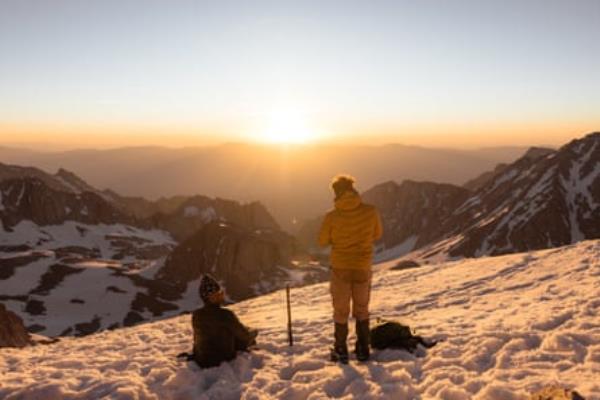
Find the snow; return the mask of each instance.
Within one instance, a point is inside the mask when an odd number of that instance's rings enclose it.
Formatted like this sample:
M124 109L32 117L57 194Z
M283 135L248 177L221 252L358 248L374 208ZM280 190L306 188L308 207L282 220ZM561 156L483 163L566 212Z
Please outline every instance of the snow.
M571 241L574 242L582 240L586 237L582 232L579 225L579 215L578 210L585 209L593 211L600 205L596 204L590 192L593 183L600 173L600 163L596 163L594 169L586 176L581 176L581 168L589 159L595 150L597 143L595 143L584 156L573 162L569 171L569 175L567 179L561 176L561 181L566 193L565 196L568 206L569 222L571 229ZM586 206L581 206L583 202Z
M10 233L3 233L0 237L0 245L16 245L27 244L40 250L71 246L79 246L89 248L99 248L103 258L110 259L117 251L111 245L107 237L134 237L147 240L154 244L177 245L169 233L156 229L147 230L120 224L102 224L92 225L71 221L67 221L60 225L53 225L39 226L27 219L17 224Z
M146 259L144 253L146 247L160 246L173 247L176 243L167 232L156 230L147 230L119 224L109 225L90 225L69 221L62 224L41 227L30 221L22 221L10 232L3 232L0 236L0 245L28 245L36 250L10 252L0 252L0 266L5 262L14 262L30 256L39 257L14 269L13 274L0 280L0 295L13 296L13 301L4 302L8 309L14 311L22 317L26 326L36 325L42 327L40 333L49 336L56 336L80 323L88 323L99 317L99 329L105 329L114 324L122 324L137 293L147 293L147 288L135 286L128 276L136 273L150 279L164 263L164 256L157 255L155 259ZM46 275L56 263L80 269L43 290L35 290L42 282L42 278L46 279L46 285L52 281L52 274ZM75 252L63 259L58 249L67 247L80 247L99 250L100 257L92 258ZM110 259L121 251L118 241L133 240L134 252L117 260ZM27 305L32 300L44 305L43 314L36 315L27 311ZM185 296L178 302L173 302L177 307L188 300ZM16 301L18 297L26 297L24 301ZM162 317L175 314L166 312ZM123 273L117 275L116 269ZM130 268L129 262L136 268Z
M453 216L461 213L470 208L481 204L481 198L477 195L475 195L466 200L462 205L453 212Z
M101 268L112 267L117 268L121 266L120 262L112 260L101 260L96 259L92 260L89 260L73 264L70 266L81 268Z
M188 206L184 208L184 213L183 211L184 217L194 217L199 215L200 211L197 206Z
M25 190L25 185L23 184L21 184L21 190L18 196L16 203L16 207L20 206Z
M401 271L390 271L377 266L372 291L372 317L396 318L408 324L425 337L445 340L430 350L421 349L416 355L396 350L375 351L371 363L340 366L326 361L332 334L330 297L327 283L292 290L295 346L287 347L284 292L280 291L231 306L245 323L260 329L257 348L215 368L201 370L194 364L175 359L178 353L191 350L192 334L189 315L79 338L65 338L54 344L23 349L0 349L0 399L61 399L84 398L147 399L291 399L352 398L525 400L527 394L549 384L559 384L574 388L589 400L600 400L600 243L597 239L555 249L497 257L470 259Z
M54 177L53 178L63 185L66 189L70 190L73 193L78 194L82 193L81 188L77 187L63 177L57 174L52 176Z
M508 199L490 214L496 219L502 217L491 232L487 234L480 247L476 253L478 256L487 254L495 249L494 239L505 230L507 236L506 241L510 249L510 234L515 227L524 224L528 223L533 215L539 212L545 204L544 194L549 188L552 183L552 178L556 170L556 165L546 171L535 183L528 188L523 198L509 208L505 204L511 201ZM491 223L488 219L485 223ZM507 225L508 229L504 230Z
M217 213L213 207L209 207L202 209L197 208L199 207L193 206L186 206L183 211L183 215L188 218L195 217L199 217L203 223L208 223L212 221L217 219Z
M377 262L381 262L392 259L397 258L406 254L413 250L418 240L418 235L411 235L400 244L391 248L380 251L375 254L375 259Z
M8 280L0 280L0 294L10 296L22 295L31 291L37 286L41 277L48 269L48 265L56 261L52 255L51 257L42 259L29 263L26 268L16 268L14 275ZM4 258L0 258L0 263L6 259ZM29 255L21 253L17 256Z

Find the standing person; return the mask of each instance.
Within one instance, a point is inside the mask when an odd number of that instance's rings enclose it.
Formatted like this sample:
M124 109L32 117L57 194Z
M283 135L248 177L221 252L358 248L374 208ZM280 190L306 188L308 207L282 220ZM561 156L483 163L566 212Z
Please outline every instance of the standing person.
M331 271L330 290L332 295L335 343L331 353L332 361L348 362L348 353L347 342L350 305L352 300L352 314L356 321L356 332L357 338L355 350L358 361L365 361L369 359L369 305L372 273L371 268L373 252L373 243L382 236L382 227L379 213L373 205L363 203L359 194L354 187L355 178L345 175L338 175L332 180L331 187L335 195L334 208L325 215L319 234L319 245L324 247L331 245Z
M217 366L222 362L232 360L236 357L238 351L247 351L249 346L255 344L258 331L244 326L233 312L223 307L225 296L224 291L215 279L206 273L201 280L199 293L204 305L193 313L192 321L194 336L193 353L192 357L200 367L205 368Z

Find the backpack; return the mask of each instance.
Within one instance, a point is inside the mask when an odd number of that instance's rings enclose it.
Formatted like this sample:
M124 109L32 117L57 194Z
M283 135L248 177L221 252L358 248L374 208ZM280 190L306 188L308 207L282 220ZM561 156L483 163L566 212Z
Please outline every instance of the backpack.
M427 348L433 347L437 342L434 341L428 342L420 336L414 335L409 326L407 326L395 321L385 321L385 320L370 330L370 339L372 347L380 350L389 348L394 349L403 349L413 353L419 344L420 344Z

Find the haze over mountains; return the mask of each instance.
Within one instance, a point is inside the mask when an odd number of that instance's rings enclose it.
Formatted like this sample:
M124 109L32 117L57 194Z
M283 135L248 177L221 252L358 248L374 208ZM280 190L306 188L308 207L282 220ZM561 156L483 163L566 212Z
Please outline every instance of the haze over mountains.
M152 199L177 195L190 195L201 194L212 197L221 197L241 201L262 201L284 229L295 231L299 225L292 222L317 216L331 206L331 194L328 187L331 177L341 172L355 175L362 191L382 182L393 180L398 182L408 179L460 185L501 163L510 163L525 153L528 148L518 147L487 148L476 150L464 150L417 147L394 144L379 146L337 145L275 146L252 144L225 144L220 146L176 149L156 147L124 148L109 150L80 150L61 152L42 152L0 147L0 160L5 163L38 167L52 173L61 168L73 171L91 185L101 189L110 189L122 195L141 196Z

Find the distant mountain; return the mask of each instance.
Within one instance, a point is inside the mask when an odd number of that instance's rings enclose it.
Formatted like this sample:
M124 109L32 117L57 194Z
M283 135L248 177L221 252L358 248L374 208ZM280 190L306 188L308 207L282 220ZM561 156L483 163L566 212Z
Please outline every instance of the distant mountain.
M362 194L364 200L374 205L380 210L384 226L384 235L377 247L377 259L384 260L411 253L407 258L440 259L502 254L561 246L587 239L600 238L600 133L592 133L581 139L573 141L557 150L533 148L516 161L501 167L470 185L474 190L452 185L427 182L404 181L400 184L389 182L378 185ZM321 220L317 218L305 224L298 232L299 241L309 247L313 247Z
M10 230L21 221L28 220L40 225L53 225L60 224L68 220L91 224L105 223L109 224L116 223L136 224L134 218L123 213L112 204L93 191L75 192L65 191L53 184L53 188L46 183L53 183L50 176L45 178L29 177L0 180L0 220L5 230Z
M0 164L0 301L22 318L30 331L47 335L84 335L104 329L112 329L188 311L198 306L198 279L203 272L210 272L221 279L231 299L238 300L275 289L290 281L301 283L323 279L317 267L307 271L291 265L291 257L298 251L294 238L281 231L274 219L261 203L240 204L235 201L198 196L163 199L157 202L123 197L113 192L99 191L71 172L59 170L57 174L47 174L40 170ZM136 205L143 205L144 212L135 213Z
M462 186L467 189L471 191L475 191L484 186L496 176L501 173L507 168L509 164L504 163L500 163L491 171L487 171L476 177L464 183Z
M498 175L502 173L508 166L509 164L501 163L495 166L494 171L487 171L477 177L469 180L462 186L472 191L478 190L490 181L494 179ZM528 158L538 158L542 156L551 154L556 151L554 149L533 147L528 150L524 156Z
M461 206L456 209L446 223L448 238L444 250L450 257L493 255L561 246L587 239L600 238L600 131L573 141L563 146L555 152L536 151L526 154L469 197Z
M431 243L444 235L444 226L439 222L446 220L458 206L462 204L470 195L469 190L453 185L428 182L417 182L406 180L400 184L389 182L378 185L362 194L363 200L368 203L376 205L380 213L385 234L381 242L382 249L392 249L406 251Z
M507 147L466 150L427 148L394 144L380 146L338 145L313 145L285 147L245 144L226 144L218 146L176 149L149 147L36 153L0 148L0 160L21 165L32 165L52 172L62 167L75 172L94 187L110 189L124 196L144 197L149 199L168 198L180 195L190 196L201 193L207 196L234 199L240 201L259 201L267 207L283 228L292 231L300 227L293 222L315 217L331 206L331 194L328 186L332 177L339 173L349 173L356 176L361 188L368 188L385 181L411 180L461 184L493 168L499 163L513 162L526 151L526 147Z

